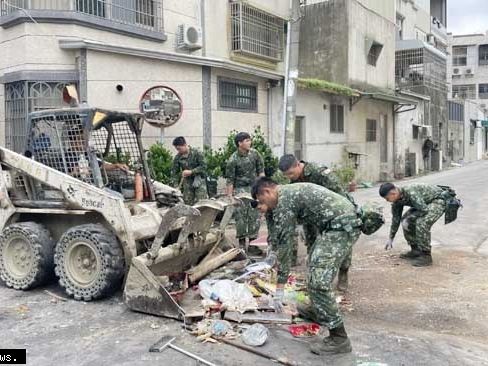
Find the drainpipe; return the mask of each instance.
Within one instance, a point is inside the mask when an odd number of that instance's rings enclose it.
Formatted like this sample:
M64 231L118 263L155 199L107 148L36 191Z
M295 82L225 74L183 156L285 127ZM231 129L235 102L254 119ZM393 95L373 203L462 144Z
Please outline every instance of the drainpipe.
M290 56L291 32L291 28L293 12L293 0L290 0L289 5L290 18L287 23L287 32L285 56L285 76L283 88L283 107L282 124L281 149L281 155L285 154L286 131L287 117L287 112L288 90L288 85L290 66L289 68Z

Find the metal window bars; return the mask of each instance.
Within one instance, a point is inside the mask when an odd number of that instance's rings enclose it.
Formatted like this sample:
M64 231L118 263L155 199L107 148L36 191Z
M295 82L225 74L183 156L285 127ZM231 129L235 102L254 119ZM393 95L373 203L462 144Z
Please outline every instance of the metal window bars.
M231 50L235 53L261 58L276 62L283 60L284 38L284 28L285 24L284 19L273 15L250 5L245 2L240 1L230 3L231 33Z
M51 11L74 12L105 19L118 23L137 26L138 27L159 32L163 31L162 0L0 0L0 16L5 16L17 12L22 12L30 10L53 12Z
M395 76L396 86L401 89L408 89L413 91L417 90L421 90L425 87L443 92L447 92L446 71L446 61L426 48L416 48L396 51L395 64Z
M257 86L258 85L238 82L240 81L219 80L219 103L221 108L228 109L238 110L257 111Z

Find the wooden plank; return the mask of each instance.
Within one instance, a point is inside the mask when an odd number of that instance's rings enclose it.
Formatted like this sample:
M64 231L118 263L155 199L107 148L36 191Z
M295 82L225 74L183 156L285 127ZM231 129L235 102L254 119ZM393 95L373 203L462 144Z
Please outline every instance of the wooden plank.
M252 323L275 324L292 324L292 315L284 313L266 312L254 311L256 312L247 312L243 314L236 312L232 312L226 311L224 318L225 320L232 321L239 323L243 322L246 323Z

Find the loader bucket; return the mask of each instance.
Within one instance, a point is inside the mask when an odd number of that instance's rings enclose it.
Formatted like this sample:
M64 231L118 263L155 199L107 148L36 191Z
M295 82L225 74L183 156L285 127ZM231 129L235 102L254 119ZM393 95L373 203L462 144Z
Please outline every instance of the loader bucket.
M189 290L188 271L199 263L214 247L224 244L224 229L232 213L233 208L218 201L206 200L192 207L181 205L176 206L164 215L159 230L149 251L133 258L126 280L124 291L124 300L128 307L135 311L171 318L180 319L188 315L200 300L198 296ZM174 243L167 245L163 243L170 233L174 233L175 226L180 233ZM219 227L215 227L214 223L217 215L224 213Z

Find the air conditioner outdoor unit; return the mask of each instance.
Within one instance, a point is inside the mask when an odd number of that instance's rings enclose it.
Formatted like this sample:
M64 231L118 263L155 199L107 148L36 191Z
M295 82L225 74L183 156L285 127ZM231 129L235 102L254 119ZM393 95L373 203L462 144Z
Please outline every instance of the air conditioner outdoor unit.
M193 26L189 26L185 24L181 24L178 26L177 37L177 49L197 50L202 48L202 35L201 28Z
M432 126L424 126L426 125L422 126L421 138L426 139L424 138L431 137L432 137Z
M453 71L454 74L458 74L459 72L459 68L454 68Z
M466 69L465 72L466 74L470 75L474 74L473 73L472 69Z

